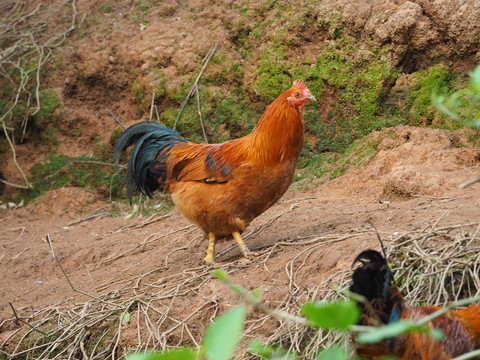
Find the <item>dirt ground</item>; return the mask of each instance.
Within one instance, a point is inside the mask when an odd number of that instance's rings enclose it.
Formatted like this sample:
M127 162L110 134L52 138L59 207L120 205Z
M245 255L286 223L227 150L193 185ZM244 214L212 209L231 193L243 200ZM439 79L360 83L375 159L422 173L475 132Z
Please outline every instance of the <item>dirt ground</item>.
M219 243L216 259L218 266L230 273L231 279L249 289L261 288L266 305L277 307L293 299L299 304L318 295L318 287L328 288L335 285L335 281L326 285L324 281L348 270L354 257L363 249L380 248L375 233L368 223L373 223L387 244L394 238L408 232L457 224L478 224L480 217L479 184L461 190L457 185L480 174L479 150L458 146L466 131L451 132L439 130L398 127L381 141L379 154L360 169L354 169L343 176L307 191L291 190L274 206L254 221L247 231L246 241L250 249L261 252L260 257L248 261L241 258L239 250L232 240ZM2 287L0 291L1 341L6 348L9 338L19 326L14 320L10 302L23 317L53 307L66 308L88 303L89 297L73 291L52 255L46 235L50 238L55 254L75 288L99 296L107 293L113 299L133 295L158 300L159 312L172 319L183 320L186 312L213 301L216 308L197 312L183 321L189 326L188 333L173 331L164 341L165 346L199 342L206 322L217 313L242 301L210 274L210 268L202 263L207 245L202 233L174 210L164 216L130 219L108 216L111 204L95 201L95 195L82 189L63 188L53 191L28 207L1 210L0 269ZM134 348L137 340L137 324L132 322L124 329L118 346L122 351ZM251 333L266 338L275 332L275 323L267 321ZM170 294L171 286L177 286L174 299L167 307L161 294ZM193 289L188 281L178 284L175 279L186 278L195 273Z

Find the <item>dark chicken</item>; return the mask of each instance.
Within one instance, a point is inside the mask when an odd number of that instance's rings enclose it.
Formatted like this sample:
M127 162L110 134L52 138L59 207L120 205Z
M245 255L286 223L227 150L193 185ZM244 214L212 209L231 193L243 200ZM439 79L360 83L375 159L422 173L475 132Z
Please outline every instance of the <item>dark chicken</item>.
M356 350L357 354L367 359L379 359L387 355L394 355L403 360L446 360L474 350L480 348L480 305L473 305L466 308L448 313L431 321L428 326L441 329L445 335L443 341L437 341L425 334L416 333L406 334L396 338L385 340L379 343L358 346ZM350 291L361 295L367 299L367 303L358 303L362 311L360 325L369 325L373 326L384 325L403 319L419 320L441 308L437 306L410 306L406 304L402 295L393 280L392 274L385 259L379 252L372 250L366 250L357 256L352 265L360 261L361 265L354 271Z

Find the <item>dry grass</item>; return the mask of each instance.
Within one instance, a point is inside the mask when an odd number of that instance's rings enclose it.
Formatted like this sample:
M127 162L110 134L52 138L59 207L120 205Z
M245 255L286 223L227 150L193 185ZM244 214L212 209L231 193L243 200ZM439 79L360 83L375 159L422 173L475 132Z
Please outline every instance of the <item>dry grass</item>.
M78 20L75 0L70 0L60 3L43 5L12 0L0 0L0 85L12 90L1 100L8 101L0 110L0 124L13 156L13 161L24 180L25 184L15 184L2 179L0 181L10 186L21 188L28 188L32 186L16 159L15 142L22 142L26 132L29 120L34 115L41 110L40 96L41 74L45 65L51 58L53 53L74 30ZM17 109L26 109L20 124L21 134L14 134L14 123L20 121L14 113ZM63 26L59 24L66 14L71 17L69 22Z
M420 231L413 231L401 234L391 239L383 239L386 246L388 260L391 265L396 281L409 304L414 305L433 305L444 306L450 302L480 295L480 241L477 237L480 230L480 223L467 223L441 227L437 227L439 218L434 224ZM285 325L269 338L269 343L276 343L289 344L289 349L299 353L308 358L312 358L320 348L337 343L349 344L348 337L343 334L334 332L312 332L307 328L292 324ZM352 272L348 270L333 276L313 289L307 292L306 298L320 300L334 300L345 297L337 289L345 289L349 287ZM298 308L294 309L286 309L298 313Z
M115 275L106 283L96 287L98 294L87 294L90 300L73 305L64 301L41 310L32 312L26 309L17 309L15 315L0 324L14 330L1 346L2 351L8 358L63 359L103 359L109 357L113 359L122 357L127 349L119 345L127 316L131 316L130 322L135 324L135 333L129 332L129 350L162 349L188 344L197 347L201 340L202 331L197 329L199 321L209 322L221 312L221 305L216 299L201 297L200 288L214 278L209 267L201 266L158 278L153 276L151 271L128 281L121 282ZM443 305L450 301L479 294L480 241L476 238L480 225L470 223L439 227L438 222L420 231L413 231L383 240L386 245L388 257L398 282L409 303ZM306 288L297 284L297 275L315 250L353 237L376 236L372 227L343 234L335 234L278 242L262 250L260 257L256 262L267 266L267 261L280 247L295 245L299 249L295 257L285 264L285 268L289 281L289 290L286 298L277 300L275 309L298 316L300 305L309 300L333 300L343 297L338 290L349 287L351 271L347 270L334 275L318 285ZM272 344L280 344L306 358L312 358L319 348L334 343L348 342L347 337L338 333L314 331L307 327L284 319L275 321L275 327L266 340ZM253 318L249 318L246 325L244 336L250 339L258 336L258 332L272 318L257 312ZM193 294L198 295L203 301L180 316L172 314L172 305ZM238 260L224 265L221 269L231 275L243 271L248 264ZM177 236L185 236L192 231L191 225L168 234L170 241L176 241ZM251 231L246 237L255 235L269 227L279 217L274 217ZM106 291L109 283L124 284L120 290ZM157 220L150 218L138 227Z

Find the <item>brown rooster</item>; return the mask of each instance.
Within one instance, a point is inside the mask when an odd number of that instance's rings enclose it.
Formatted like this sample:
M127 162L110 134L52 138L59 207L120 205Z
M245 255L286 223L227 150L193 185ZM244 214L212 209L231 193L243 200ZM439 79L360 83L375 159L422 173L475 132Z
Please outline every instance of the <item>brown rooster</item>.
M416 333L407 334L375 344L359 345L356 350L357 354L366 359L379 359L387 355L393 355L403 360L446 360L480 348L480 305L473 305L466 308L448 313L432 320L428 326L440 329L444 332L445 336L442 341L435 340L426 334ZM394 282L393 277L386 260L379 252L372 250L366 250L357 256L353 264L359 262L363 264L354 271L350 291L363 296L368 301L364 303L360 302L358 304L362 310L360 325L369 325L373 326L384 325L395 322L401 319L419 320L441 308L437 306L420 306L416 307L405 304L404 299Z
M258 216L280 199L291 183L299 156L304 144L304 126L303 115L305 103L316 99L303 82L296 80L291 87L268 106L252 132L244 137L219 144L194 144L183 139L179 133L155 122L142 122L134 125L127 129L120 138L115 150L115 162L117 169L121 152L131 145L136 145L130 155L127 172L127 186L131 202L134 182L141 191L150 197L153 191L161 187L171 194L175 204L182 214L202 229L208 237L209 243L205 263L214 264L214 250L217 239L232 235L245 258L253 255L244 243L240 235L254 218Z

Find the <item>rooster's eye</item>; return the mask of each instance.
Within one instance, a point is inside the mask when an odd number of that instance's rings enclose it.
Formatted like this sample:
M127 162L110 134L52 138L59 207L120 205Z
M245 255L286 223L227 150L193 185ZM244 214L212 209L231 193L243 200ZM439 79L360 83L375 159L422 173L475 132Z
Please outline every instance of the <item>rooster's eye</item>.
M295 97L299 97L300 95L297 91L294 95Z

